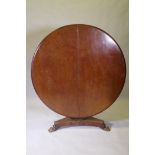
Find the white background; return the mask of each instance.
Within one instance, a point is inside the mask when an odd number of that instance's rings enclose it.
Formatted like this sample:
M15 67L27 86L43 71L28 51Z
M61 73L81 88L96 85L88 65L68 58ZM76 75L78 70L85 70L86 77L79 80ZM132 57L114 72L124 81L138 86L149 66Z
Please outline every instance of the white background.
M0 139L1 145L0 154L17 155L26 154L26 117L25 119L26 111L26 87L26 70L25 66L26 64L25 60L26 56L25 37L25 2L20 0L15 0L13 1L3 1L0 6L1 27L0 31L1 45L0 69L1 73L0 79L1 93L0 91L1 103L0 119L1 125ZM154 62L154 37L155 33L154 28L154 0L136 0L138 1L131 0L130 3L130 154L155 154L154 147L154 133L155 129L154 122L154 89L155 85L154 81L155 77L154 70L155 63Z

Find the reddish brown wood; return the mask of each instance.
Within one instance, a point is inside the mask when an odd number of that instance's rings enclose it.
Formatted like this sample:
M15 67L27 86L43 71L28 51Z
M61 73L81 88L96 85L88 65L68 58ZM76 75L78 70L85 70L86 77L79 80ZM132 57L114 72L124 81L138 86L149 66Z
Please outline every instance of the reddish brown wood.
M51 127L49 128L49 132L52 132L57 130L63 127L74 126L93 126L98 127L106 131L110 131L110 128L109 127L105 125L104 121L93 117L90 117L85 119L69 118L64 118L60 120L54 122L54 123L53 127Z
M51 109L58 113L71 118L86 118L92 116L101 112L108 108L111 104L112 105L119 95L123 87L125 80L126 73L126 69L124 57L122 52L120 48L116 42L105 32L98 28L91 26L79 24L75 24L62 27L56 30L47 36L40 44L33 59L32 64L32 68L31 72L33 85L37 94L44 103Z

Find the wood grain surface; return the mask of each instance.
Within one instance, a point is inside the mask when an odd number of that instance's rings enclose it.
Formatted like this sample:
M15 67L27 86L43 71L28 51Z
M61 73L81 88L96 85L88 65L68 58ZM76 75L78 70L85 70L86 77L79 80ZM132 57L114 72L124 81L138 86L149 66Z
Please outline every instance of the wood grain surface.
M84 118L92 116L101 112L108 108L111 104L112 105L119 95L124 85L126 73L126 69L125 60L122 52L120 48L116 42L112 37L102 30L93 26L78 24L73 25L68 25L60 28L49 34L40 44L35 54L32 62L31 71L32 82L35 90L38 95L43 102L51 109L56 112L65 116L73 118Z

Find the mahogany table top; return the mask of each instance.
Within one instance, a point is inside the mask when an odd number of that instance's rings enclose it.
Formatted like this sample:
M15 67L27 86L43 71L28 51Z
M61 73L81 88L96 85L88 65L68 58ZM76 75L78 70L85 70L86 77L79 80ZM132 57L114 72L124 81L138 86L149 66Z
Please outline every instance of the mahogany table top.
M124 85L126 73L126 69L125 60L122 52L119 46L113 38L108 34L102 30L98 28L92 26L80 24L75 24L73 25L68 25L60 28L49 34L40 44L35 54L32 62L31 71L32 82L35 90L37 94L40 98L49 108L58 113L68 117L75 118L84 118L92 116L101 112L108 108L111 104L112 105L119 95Z

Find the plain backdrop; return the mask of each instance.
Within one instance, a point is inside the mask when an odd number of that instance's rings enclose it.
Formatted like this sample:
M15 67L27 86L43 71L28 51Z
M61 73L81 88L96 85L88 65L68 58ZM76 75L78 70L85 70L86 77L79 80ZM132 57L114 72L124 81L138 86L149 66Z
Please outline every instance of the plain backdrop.
M128 32L128 0L27 0L27 47L26 70L27 110L27 155L32 155L36 154L41 155L45 154L66 155L83 155L90 154L100 155L104 153L107 155L128 155L128 97L129 91L128 72L129 37ZM33 55L38 45L44 37L48 35L52 31L62 26L76 23L92 25L102 29L109 33L117 42L120 46L124 54L127 67L127 73L125 85L120 96L111 107L104 112L100 113L96 117L103 119L112 123L112 131L108 133L101 131L97 128L89 127L66 128L56 132L54 134L50 134L46 131L54 121L63 117L47 108L38 98L33 88L31 80L31 63ZM80 144L84 143L84 145Z

